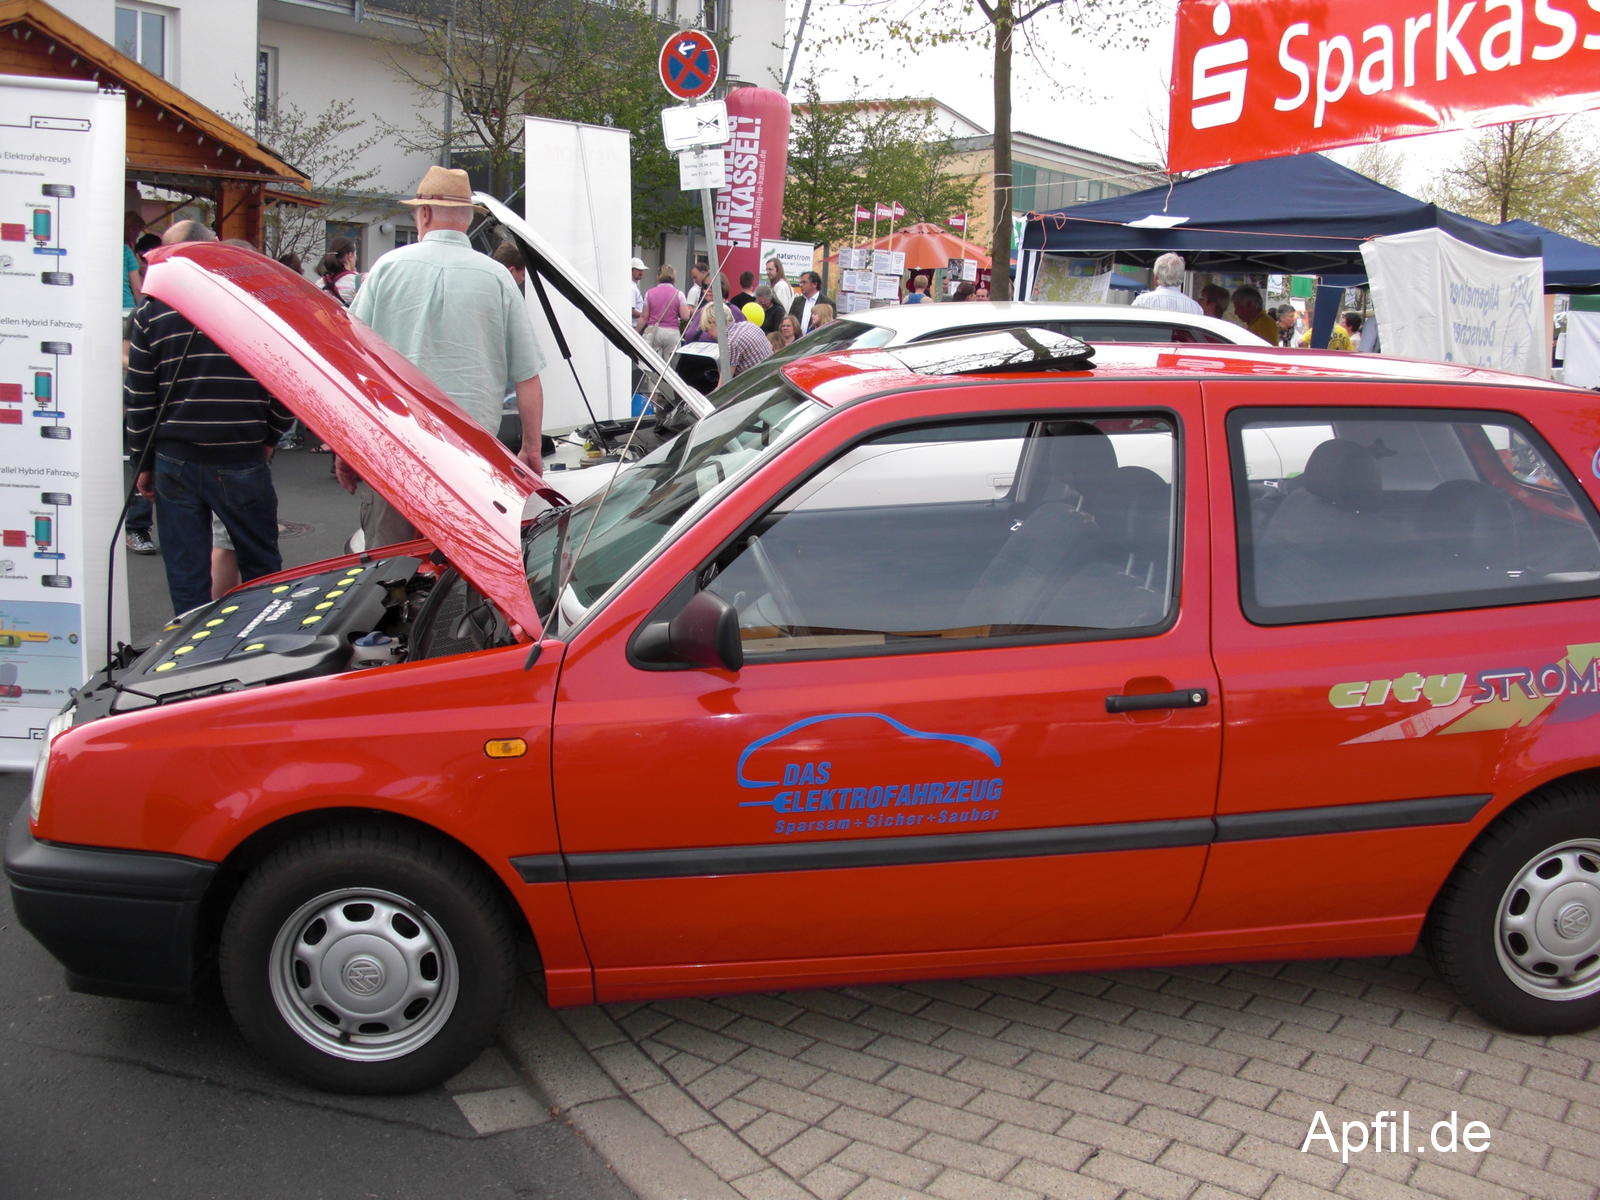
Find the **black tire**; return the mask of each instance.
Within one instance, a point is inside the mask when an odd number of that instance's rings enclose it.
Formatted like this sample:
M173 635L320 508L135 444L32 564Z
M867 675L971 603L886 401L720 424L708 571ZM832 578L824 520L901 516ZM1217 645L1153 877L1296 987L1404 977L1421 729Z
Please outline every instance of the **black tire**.
M468 1065L490 1040L509 1003L514 979L514 937L491 882L477 865L452 848L409 830L366 824L322 829L278 848L250 873L228 911L220 941L219 972L227 1005L246 1039L277 1068L319 1088L346 1093L395 1094L436 1086Z
M1487 1020L1512 1032L1541 1035L1577 1033L1600 1025L1600 792L1580 784L1556 784L1514 806L1489 826L1464 855L1435 902L1426 930L1427 948L1436 970L1468 1005Z

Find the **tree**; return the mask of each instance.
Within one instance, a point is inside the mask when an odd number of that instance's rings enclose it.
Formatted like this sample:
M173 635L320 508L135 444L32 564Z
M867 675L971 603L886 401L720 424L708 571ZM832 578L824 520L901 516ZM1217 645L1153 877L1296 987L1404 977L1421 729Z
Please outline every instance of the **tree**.
M855 162L857 110L845 104L824 104L814 74L801 82L802 101L794 106L785 183L782 233L784 238L816 244L842 242L851 232L854 205L871 202L872 197L858 194Z
M1444 170L1429 196L1435 203L1494 224L1521 218L1585 241L1600 237L1600 201L1594 193L1594 180L1600 172L1600 152L1595 151L1592 127L1573 118L1545 118L1495 126L1481 132L1468 143L1459 161Z
M1353 170L1371 180L1395 190L1403 190L1404 168L1402 159L1391 143L1373 142L1362 146L1347 165Z
M950 214L970 207L978 184L955 171L955 149L927 108L912 101L871 110L845 102L829 104L821 100L814 75L801 83L802 97L791 132L785 195L783 234L788 239L832 244L846 240L855 228L852 216L856 204L899 201L908 209L905 221L945 222Z
M1013 174L1011 148L1011 65L1017 37L1025 38L1025 51L1037 57L1050 57L1052 48L1089 43L1102 46L1117 42L1141 44L1146 40L1139 30L1150 25L1149 17L1162 8L1162 0L863 0L856 25L839 40L866 48L887 38L913 51L942 44L980 42L992 51L994 114L994 237L992 255L995 265L991 294L997 299L1010 298L1010 281L1005 265L1010 261Z
M367 121L357 117L353 99L336 100L320 112L309 112L283 97L264 107L256 103L252 90L245 88L246 109L225 116L240 128L255 128L257 138L284 161L294 166L311 181L311 197L323 203L319 208L279 202L268 209L263 222L264 252L273 257L292 252L308 260L323 248L325 224L329 218L360 209L376 193L365 186L378 174L378 166L360 167L361 157L381 139L379 132L363 133Z
M634 192L634 236L641 241L694 220L696 209L677 188L677 165L665 150L658 132L662 99L655 60L668 29L653 18L645 0L431 0L417 1L407 28L391 47L390 64L428 103L410 128L390 123L389 130L406 148L474 164L474 184L507 199L521 186L524 117L530 115L616 126L636 131L631 146Z
M900 201L907 209L905 223L924 221L944 224L951 213L964 211L973 204L978 182L969 175L955 173L956 151L950 138L943 134L932 111L919 105L890 108L870 115L861 123L859 173L863 189L869 198Z

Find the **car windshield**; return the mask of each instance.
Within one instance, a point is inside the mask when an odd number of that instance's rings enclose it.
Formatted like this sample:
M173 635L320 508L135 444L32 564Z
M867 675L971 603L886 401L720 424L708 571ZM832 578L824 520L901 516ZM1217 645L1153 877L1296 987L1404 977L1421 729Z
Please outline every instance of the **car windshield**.
M536 520L526 540L524 561L534 601L548 633L557 634L572 625L633 568L649 556L700 503L732 481L752 471L789 439L823 415L823 408L775 377L766 388L706 417L629 468L618 473L609 487L568 509L555 510Z

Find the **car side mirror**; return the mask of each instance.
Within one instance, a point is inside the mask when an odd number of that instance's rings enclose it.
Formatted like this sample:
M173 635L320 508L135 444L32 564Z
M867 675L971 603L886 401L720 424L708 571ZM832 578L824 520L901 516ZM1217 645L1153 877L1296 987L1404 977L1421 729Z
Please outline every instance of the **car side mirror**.
M634 647L634 655L642 661L656 663L680 662L701 667L738 671L743 666L743 651L736 609L726 599L710 591L700 590L670 620L653 622L641 630Z

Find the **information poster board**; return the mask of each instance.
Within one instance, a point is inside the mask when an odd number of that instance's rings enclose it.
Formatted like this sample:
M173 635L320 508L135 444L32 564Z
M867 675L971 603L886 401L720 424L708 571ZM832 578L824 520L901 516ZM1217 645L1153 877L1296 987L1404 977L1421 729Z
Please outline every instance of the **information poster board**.
M123 95L100 93L92 82L0 75L0 770L30 768L46 724L106 654L108 562L123 562L115 525L122 501L120 365L122 199L124 190L125 112ZM127 636L125 588L117 588L110 618L114 638Z
M632 229L630 136L627 130L530 117L525 118L525 188L527 220L627 322L631 310ZM590 421L590 407L600 420L629 417L633 391L630 360L553 290L549 297L573 357L575 371L559 361L559 343L529 285L527 306L548 365L542 376L545 430L563 431ZM579 378L588 384L587 396L578 384Z

